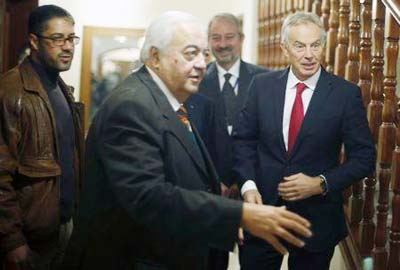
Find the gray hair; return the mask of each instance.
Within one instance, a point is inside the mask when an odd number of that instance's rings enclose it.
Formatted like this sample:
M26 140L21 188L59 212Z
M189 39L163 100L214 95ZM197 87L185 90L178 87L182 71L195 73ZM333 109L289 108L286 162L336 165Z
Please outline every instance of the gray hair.
M156 48L160 51L167 49L172 42L178 29L182 24L187 23L197 23L200 25L202 25L198 18L188 13L183 12L179 11L169 11L164 13L159 17L152 22L146 31L144 42L141 50L140 55L141 62L145 63L150 57L150 52L151 48Z
M321 43L324 44L326 40L326 32L324 28L323 24L321 20L316 14L309 12L298 12L288 16L284 21L282 26L281 37L281 41L284 45L288 44L289 31L291 27L301 24L311 23L316 25L317 26L321 29Z
M238 18L232 14L230 13L219 13L214 16L213 16L208 25L208 35L210 35L210 31L211 27L214 22L219 20L223 20L227 21L236 26L241 37L242 35L243 37L243 33L241 24Z

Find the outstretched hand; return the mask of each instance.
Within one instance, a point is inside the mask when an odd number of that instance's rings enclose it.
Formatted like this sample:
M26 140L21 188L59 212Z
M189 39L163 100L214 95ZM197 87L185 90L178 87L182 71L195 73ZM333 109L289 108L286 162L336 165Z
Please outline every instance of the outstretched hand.
M311 225L307 220L296 214L285 209L285 207L278 207L248 203L244 203L241 222L241 226L250 233L269 242L276 250L282 254L286 254L287 250L281 243L280 238L298 247L303 247L305 243L303 241L293 234L293 232L306 237L310 237L312 234L310 230Z

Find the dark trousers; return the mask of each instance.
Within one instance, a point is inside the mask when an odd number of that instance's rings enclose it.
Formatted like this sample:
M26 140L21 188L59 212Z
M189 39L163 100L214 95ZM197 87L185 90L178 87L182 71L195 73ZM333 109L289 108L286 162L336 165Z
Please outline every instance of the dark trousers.
M250 236L250 237L241 248L239 257L241 268L241 270L280 270L283 258L283 256L279 253L270 245L266 242L260 239ZM318 252L314 252L308 251L303 248L290 247L289 249L288 268L290 270L329 270L329 266L334 252L334 247L329 248L326 250Z
M228 268L229 256L229 252L225 251L218 250L214 249L210 249L208 261L208 266L207 270L225 270Z

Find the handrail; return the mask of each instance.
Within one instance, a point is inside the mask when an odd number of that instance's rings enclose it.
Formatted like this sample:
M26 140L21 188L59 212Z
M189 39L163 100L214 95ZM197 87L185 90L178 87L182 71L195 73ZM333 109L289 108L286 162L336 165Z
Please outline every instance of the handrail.
M383 4L384 4L386 8L391 14L394 17L398 24L400 24L400 0L381 0Z

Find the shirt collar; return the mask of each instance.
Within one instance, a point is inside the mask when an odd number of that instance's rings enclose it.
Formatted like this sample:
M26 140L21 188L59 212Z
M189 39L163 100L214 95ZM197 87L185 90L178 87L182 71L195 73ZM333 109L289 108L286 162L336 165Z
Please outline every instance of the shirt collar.
M224 79L223 81L225 80L224 75L227 73L233 74L232 75L232 77L236 78L235 79L239 78L240 68L240 58L237 59L237 60L232 66L229 70L226 70L222 67L216 62L217 69L219 78L222 79Z
M149 73L152 78L156 84L161 90L167 98L168 101L172 107L175 112L179 109L181 105L178 101L165 84L161 79L150 67L146 66L145 66Z
M307 86L307 88L311 89L313 92L315 89L321 73L321 66L316 73L307 79L303 81L299 80L295 75L292 70L292 66L289 71L287 84L287 88L291 89L293 88L294 89L299 82L305 83Z

